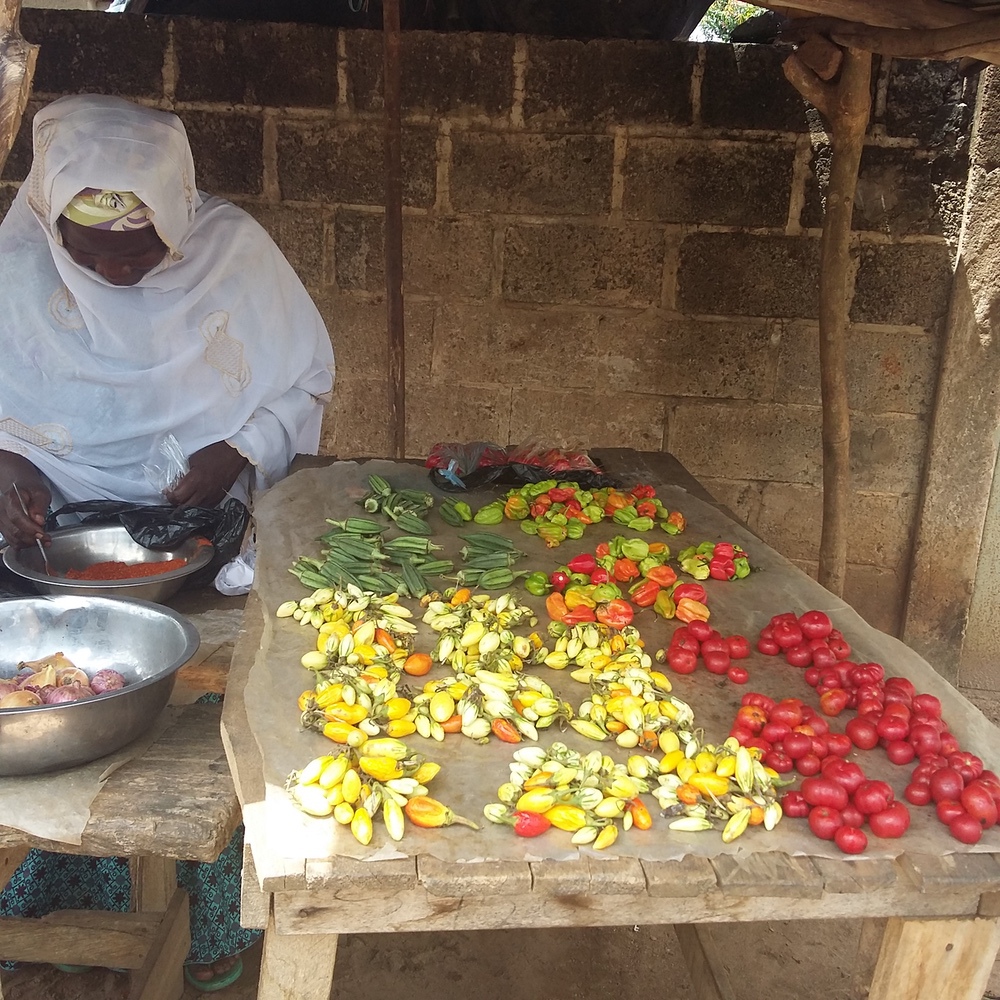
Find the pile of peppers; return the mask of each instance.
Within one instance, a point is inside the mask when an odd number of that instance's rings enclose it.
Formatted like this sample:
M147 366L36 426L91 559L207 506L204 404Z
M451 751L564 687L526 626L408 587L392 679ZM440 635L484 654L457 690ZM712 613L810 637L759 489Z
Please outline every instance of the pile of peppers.
M710 618L705 589L699 583L680 583L676 573L668 563L671 551L665 543L616 535L611 541L598 545L594 553L581 553L548 575L542 572L531 573L524 580L524 587L535 596L546 596L546 609L551 619L569 625L597 621L614 628L622 628L632 623L636 608L651 607L655 613L666 619L676 618L685 623Z
M503 497L478 510L473 519L479 524L498 524L505 518L518 521L523 532L540 537L550 549L568 539L580 539L586 526L610 518L617 524L635 531L648 531L658 526L668 534L677 534L684 530L686 522L682 512L668 510L656 496L654 487L642 483L625 492L612 487L585 491L577 483L548 480L512 489Z
M750 575L751 569L747 554L740 546L727 542L714 543L707 541L697 546L692 546L681 551L676 557L682 572L698 580L711 579L726 581L745 578Z

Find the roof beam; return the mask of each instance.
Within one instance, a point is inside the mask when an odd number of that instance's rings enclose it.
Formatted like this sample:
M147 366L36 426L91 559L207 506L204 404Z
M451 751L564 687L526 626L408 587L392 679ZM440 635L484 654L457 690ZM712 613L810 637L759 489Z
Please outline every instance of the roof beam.
M974 9L941 0L793 0L792 4L784 0L754 0L760 6L785 11L791 8L829 17L885 28L923 29L944 28L963 23L973 22L983 18Z

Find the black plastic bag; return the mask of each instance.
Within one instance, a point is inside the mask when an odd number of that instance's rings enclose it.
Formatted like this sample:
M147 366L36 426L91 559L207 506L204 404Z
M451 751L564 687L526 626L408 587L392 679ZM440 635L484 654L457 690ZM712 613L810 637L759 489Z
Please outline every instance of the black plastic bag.
M117 501L94 500L68 504L49 514L45 530L52 531L59 527L58 517L67 514L79 514L83 524L121 524L138 544L156 551L173 549L192 536L204 537L213 543L216 552L208 568L216 571L239 554L250 517L248 507L231 496L219 508L176 507L165 505L148 505Z

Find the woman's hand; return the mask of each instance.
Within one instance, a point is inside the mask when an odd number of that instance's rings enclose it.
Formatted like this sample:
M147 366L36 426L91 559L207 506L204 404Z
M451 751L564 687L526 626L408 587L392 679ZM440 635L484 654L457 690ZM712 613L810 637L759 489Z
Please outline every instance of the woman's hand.
M0 483L2 487L0 494L0 535L17 549L33 545L40 538L45 545L50 544L50 537L44 530L45 519L51 500L51 494L37 468L25 458L8 452L0 452Z
M169 503L175 506L215 507L221 502L247 464L247 460L226 442L222 441L205 447L189 457L189 471L169 490L164 494Z

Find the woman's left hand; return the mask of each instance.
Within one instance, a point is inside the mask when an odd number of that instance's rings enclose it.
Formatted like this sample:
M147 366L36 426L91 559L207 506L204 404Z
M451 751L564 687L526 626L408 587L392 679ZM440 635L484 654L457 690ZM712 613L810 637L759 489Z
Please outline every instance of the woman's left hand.
M247 459L226 442L220 441L201 449L189 457L189 471L169 490L164 494L169 503L179 506L215 507L221 502L247 464Z

